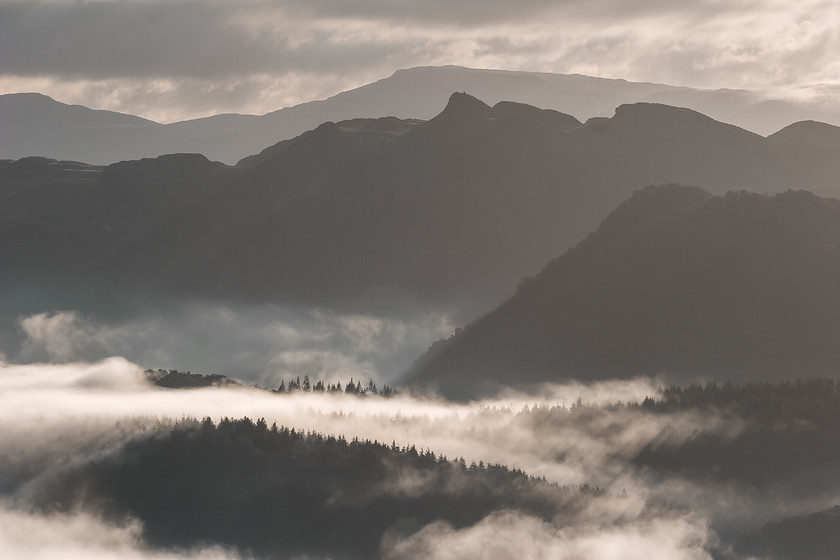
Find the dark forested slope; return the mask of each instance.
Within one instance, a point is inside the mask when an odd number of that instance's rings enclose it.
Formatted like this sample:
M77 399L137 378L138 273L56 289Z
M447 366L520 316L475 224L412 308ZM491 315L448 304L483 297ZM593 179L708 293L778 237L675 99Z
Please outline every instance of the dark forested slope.
M762 379L836 373L840 360L837 334L840 330L840 302L835 293L840 281L840 202L804 192L787 192L771 197L741 192L716 197L698 188L671 186L645 188L615 210L595 233L549 265L531 281L523 282L514 297L449 340L438 343L416 362L410 377L414 383L436 385L447 394L465 396L475 392L481 384L520 384L567 379L590 379L666 373L682 376L709 376L719 379Z
M470 465L416 449L300 432L248 420L223 420L216 425L208 419L202 422L185 420L171 431L134 441L117 454L85 465L41 485L39 499L44 508L72 508L81 504L97 507L115 521L128 514L144 522L144 540L153 546L187 548L206 543L230 545L261 558L376 558L385 533L393 539L413 533L434 520L444 520L456 527L470 526L495 511L511 509L562 525L601 493L597 489L560 487L498 465Z

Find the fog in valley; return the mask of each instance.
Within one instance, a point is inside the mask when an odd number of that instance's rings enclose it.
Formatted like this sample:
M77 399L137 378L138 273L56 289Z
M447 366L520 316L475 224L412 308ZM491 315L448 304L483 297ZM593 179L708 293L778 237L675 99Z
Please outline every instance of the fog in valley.
M214 373L273 388L283 379L306 376L327 380L370 379L393 384L417 356L435 340L451 335L455 328L451 316L444 312L419 312L390 317L363 313L340 313L324 309L273 305L249 306L204 303L174 304L166 308L120 319L109 319L76 311L52 311L0 318L0 353L11 363L93 361L117 355L149 368L175 369L206 374Z
M143 524L137 519L109 516L93 502L80 499L70 507L50 505L46 490L68 473L120 455L128 443L165 436L175 423L208 417L216 423L226 417L259 419L295 430L416 448L469 463L502 464L564 486L593 485L604 491L569 518L544 519L515 509L499 508L472 525L457 528L445 521L435 521L406 534L384 534L379 545L382 558L711 558L722 534L728 540L780 517L827 508L839 499L837 486L792 494L786 484L773 480L759 488L745 481L700 479L646 467L637 462L640 452L653 444L679 446L701 433L726 442L750 428L746 420L723 410L713 414L689 410L660 414L637 405L646 397L661 397L658 380L644 379L587 384L545 385L535 394L509 392L492 399L456 404L428 395L366 396L308 393L282 394L246 386L193 389L164 389L152 386L141 367L123 358L115 357L96 362L4 364L0 367L0 469L3 473L0 548L4 557L52 557L58 549L65 558L247 558L249 553L232 547L200 546L192 550L149 548L142 538ZM418 498L433 490L421 471L395 471L366 493ZM346 500L338 489L331 499Z

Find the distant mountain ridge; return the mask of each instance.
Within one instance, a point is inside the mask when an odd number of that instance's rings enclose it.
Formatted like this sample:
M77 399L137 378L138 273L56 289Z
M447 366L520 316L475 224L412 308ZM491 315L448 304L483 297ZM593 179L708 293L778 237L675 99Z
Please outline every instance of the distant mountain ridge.
M698 188L671 185L643 189L617 208L594 234L548 265L534 279L521 283L516 295L451 338L436 344L416 362L408 376L412 383L436 387L449 396L465 397L498 385L524 385L569 379L599 379L667 374L683 379L756 380L835 374L840 363L837 335L840 330L840 304L835 291L840 282L840 201L794 190L771 197L738 192L716 197Z
M467 91L492 105L500 101L513 101L561 111L582 120L598 116L610 116L618 105L641 102L661 103L692 108L721 121L728 122L762 134L769 134L797 121L818 120L840 125L840 112L816 107L789 100L768 100L756 93L743 90L704 90L660 84L562 74L472 69L453 66L412 68L397 71L390 77L320 100L281 109L261 116L226 114L168 124L162 124L129 115L62 104L40 94L12 94L0 96L0 158L13 159L35 156L105 165L123 160L139 159L179 152L202 153L210 159L232 164L281 140L290 139L327 121L382 117L429 119L436 115L452 91Z
M613 117L581 121L570 115L518 103L500 102L492 107L467 93L454 93L441 113L429 121L385 118L328 122L291 140L283 141L231 167L195 154L177 154L116 164L103 168L32 158L0 163L0 256L8 265L1 277L3 306L20 314L37 303L61 309L113 308L134 296L289 302L363 309L408 305L452 311L463 321L502 302L518 282L581 240L637 188L672 182L698 185L716 194L744 188L772 194L791 188L806 188L822 195L839 195L840 158L836 150L806 144L784 145L689 110L647 103L620 106Z
M797 143L833 149L840 148L840 127L814 121L801 121L790 125L769 136L767 138L781 144L790 145Z

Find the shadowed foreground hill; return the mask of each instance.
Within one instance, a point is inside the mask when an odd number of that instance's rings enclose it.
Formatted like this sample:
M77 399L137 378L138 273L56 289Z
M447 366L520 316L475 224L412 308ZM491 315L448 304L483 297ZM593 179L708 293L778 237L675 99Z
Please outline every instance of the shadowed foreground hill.
M130 442L120 453L87 464L40 487L40 498L45 508L72 508L80 504L96 505L111 518L119 520L128 515L143 521L145 542L156 547L186 549L206 542L236 547L250 558L318 558L379 559L382 540L405 538L433 521L444 520L457 528L473 525L489 514L500 509L525 513L563 526L603 492L585 485L580 488L560 487L499 465L466 465L463 459L450 461L431 452L366 441L360 441L267 426L265 421L223 419L216 425L208 418L202 422L183 420L173 430Z
M515 296L491 313L473 322L450 340L438 342L417 361L409 375L411 383L436 386L445 394L462 397L472 395L483 385L515 385L572 378L591 379L665 373L688 376L711 376L718 379L757 379L836 374L840 360L840 302L835 294L840 281L840 202L801 191L783 193L773 197L744 193L715 196L697 188L666 186L645 188L615 210L595 233L561 257L549 263L535 279L521 284Z

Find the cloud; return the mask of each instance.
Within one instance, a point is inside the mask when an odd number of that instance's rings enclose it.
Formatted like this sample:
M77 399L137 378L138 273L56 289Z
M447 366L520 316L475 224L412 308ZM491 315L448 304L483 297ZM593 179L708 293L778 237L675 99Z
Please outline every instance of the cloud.
M121 329L113 329L84 319L76 312L47 313L43 312L19 319L20 328L26 337L22 351L24 356L29 357L43 354L51 361L66 361L77 359L80 354L87 352L104 352L110 354L108 349L123 343L128 336L139 336L139 333L128 333Z
M437 312L416 313L400 318L361 314L342 314L323 309L301 309L268 305L258 307L193 304L172 307L167 312L144 315L127 320L109 322L73 311L44 312L18 318L18 341L10 335L0 349L16 362L62 362L98 360L113 355L123 356L148 368L191 370L202 373L218 373L276 388L280 381L306 375L328 381L359 379L390 383L408 367L411 361L435 340L450 335L454 328L450 316Z
M490 2L410 2L406 1L318 2L253 0L233 3L216 0L155 0L74 2L69 0L0 1L0 91L19 91L29 86L64 100L171 120L223 111L261 113L325 96L381 78L402 67L447 64L502 69L581 73L701 87L787 88L840 81L840 65L834 56L840 46L840 8L834 1L808 0L793 5L775 0L754 0L747 2L634 0Z
M177 80L188 78L222 81L257 76L267 72L275 76L295 72L339 72L347 68L357 69L378 65L382 57L392 57L401 50L417 47L417 36L405 38L381 28L367 38L360 35L369 27L348 25L343 22L315 17L287 4L258 1L231 3L217 0L56 2L35 0L26 2L0 2L0 73L11 75L82 77L95 79L145 78Z
M734 532L756 528L772 518L830 507L837 496L818 488L810 495L789 496L774 488L749 489L734 482L694 481L679 475L636 470L630 460L650 442L683 443L699 431L725 438L743 431L744 423L728 415L689 412L654 415L638 408L607 405L657 394L658 382L646 379L587 384L549 385L532 394L508 392L495 398L468 403L452 403L429 397L402 395L387 399L328 394L300 393L279 395L270 391L244 387L167 390L146 384L141 367L121 357L92 363L0 364L0 498L0 524L6 514L11 528L33 523L27 534L38 535L41 528L68 540L65 549L95 558L133 554L142 559L147 552L136 546L137 527L98 527L98 518L88 512L49 516L32 515L32 507L43 504L43 490L56 474L119 452L126 443L165 431L179 418L261 418L300 430L408 445L469 462L501 463L564 485L591 483L606 489L607 495L591 502L573 519L544 520L500 510L472 527L455 528L435 522L412 536L394 533L383 543L386 558L467 558L507 558L517 553L523 558L627 558L620 553L632 550L640 558L707 559L705 550L721 528ZM406 471L371 493L418 497L430 489L419 473ZM41 543L0 528L0 550L34 551L5 557L51 557ZM363 333L377 333L376 321L361 320ZM86 526L98 536L86 541ZM226 552L209 551L222 559Z
M84 457L108 452L120 442L145 433L145 426L156 426L160 418L209 417L218 420L225 416L258 418L299 429L428 448L452 458L460 456L469 462L487 461L511 465L567 485L588 482L606 484L619 468L616 462L662 432L662 420L644 416L629 422L622 414L574 418L559 410L545 409L545 415L520 414L524 407L570 405L580 398L593 403L634 399L657 390L646 380L587 385L577 384L546 387L540 396L510 393L498 399L457 405L436 399L404 395L388 399L362 399L344 395L301 393L280 396L269 391L246 388L192 390L157 390L144 383L140 367L119 357L93 363L0 365L0 430L4 433L5 457L27 462L31 447L41 463L50 464L50 457L74 456L74 448L85 449ZM674 437L690 433L698 424L723 429L714 419L676 418L668 419ZM32 446L32 442L46 438L51 444ZM68 431L78 435L57 438ZM126 423L126 419L140 419L139 423ZM116 431L115 422L122 420Z
M711 538L703 520L689 517L637 520L629 524L616 526L611 519L602 519L601 524L565 527L516 512L503 511L492 514L473 526L457 529L444 522L434 522L407 538L386 538L384 545L384 557L391 560L427 559L432 560L488 559L499 560L576 560L581 559L620 560L711 560L705 548Z
M233 552L219 547L211 547L190 551L170 553L149 550L142 544L140 523L133 521L117 527L87 512L76 512L69 514L38 514L17 510L0 503L0 557L9 559L66 560L190 560L194 559L211 560L233 560L240 557Z

